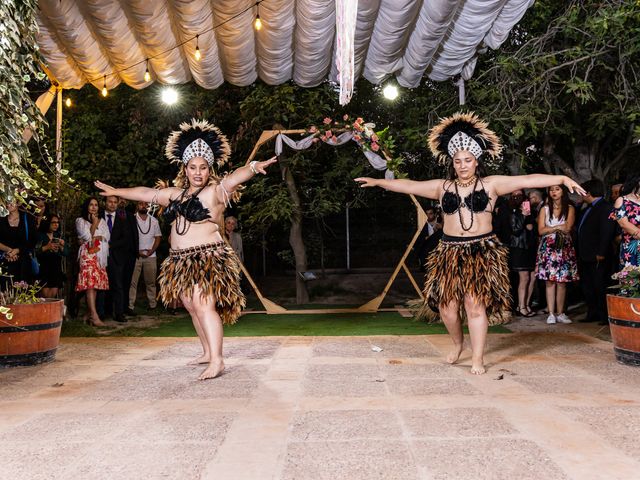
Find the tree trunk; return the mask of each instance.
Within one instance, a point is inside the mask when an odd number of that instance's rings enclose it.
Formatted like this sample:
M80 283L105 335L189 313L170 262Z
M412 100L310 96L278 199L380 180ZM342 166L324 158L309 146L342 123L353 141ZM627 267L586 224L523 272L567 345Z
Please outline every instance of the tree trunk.
M551 136L545 133L544 140L542 159L545 170L550 174L559 174L566 175L578 181L580 181L576 172L562 157L555 152L555 143Z
M305 281L303 279L301 273L307 271L307 259L305 247L302 234L302 221L303 215L301 202L292 173L289 168L281 165L282 170L286 185L293 203L293 211L289 240L290 245L294 253L295 260L296 296L296 303L301 304L308 303L309 297Z
M592 178L603 180L603 173L597 162L597 147L593 144L579 144L574 146L574 169L577 176L573 178L580 183L591 179Z

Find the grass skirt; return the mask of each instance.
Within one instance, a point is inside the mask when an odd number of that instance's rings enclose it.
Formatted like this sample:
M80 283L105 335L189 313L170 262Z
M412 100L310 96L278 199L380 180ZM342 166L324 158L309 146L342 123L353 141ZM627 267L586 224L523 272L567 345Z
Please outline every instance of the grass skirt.
M510 318L511 302L508 261L508 249L501 244L495 235L489 234L476 237L455 237L444 235L437 247L427 258L424 291L424 301L416 316L433 320L438 318L436 314L440 305L446 305L452 301L459 301L461 318L464 318L464 298L468 293L485 305L490 325L499 324L508 322Z
M231 324L235 323L246 303L245 297L240 288L240 269L239 262L235 253L225 242L219 242L178 250L170 249L170 254L162 264L158 280L160 288L159 296L165 306L185 295L188 299L192 297L195 284L200 287L202 300L215 299L216 310L221 317L223 324Z

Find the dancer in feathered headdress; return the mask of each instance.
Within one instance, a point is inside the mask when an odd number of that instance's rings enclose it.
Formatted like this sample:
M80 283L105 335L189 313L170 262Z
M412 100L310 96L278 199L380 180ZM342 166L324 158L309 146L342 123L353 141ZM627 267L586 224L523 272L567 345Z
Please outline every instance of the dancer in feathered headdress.
M221 178L216 170L226 163L231 153L227 139L217 127L203 120L180 124L179 130L172 132L168 139L165 152L170 161L181 165L173 187L157 189L144 187L114 188L98 181L94 182L104 196L116 196L132 200L148 202L166 207L163 214L172 225L170 255L162 264L159 277L160 297L167 306L179 299L189 312L203 347L203 355L191 363L208 365L200 376L201 380L218 376L224 369L222 354L222 325L236 322L245 304L245 299L240 289L240 263L234 251L224 240L215 219L220 218L226 206L238 188L258 173L266 174L266 168L276 161L275 157L265 161L253 161Z
M448 179L417 181L402 179L376 179L365 177L354 179L365 187L379 186L391 191L421 196L438 201L444 214L443 234L438 246L427 258L422 315L430 308L438 312L453 340L454 348L447 357L448 363L456 363L463 350L462 315L466 314L470 332L472 351L472 374L485 373L483 358L489 319L494 323L508 322L511 306L506 247L502 246L492 231L492 212L497 197L521 189L563 184L573 191L583 193L578 184L566 176L538 175L512 176L485 176L483 162L492 167L498 166L502 149L499 139L475 113L458 113L444 119L430 131L428 142L432 153L440 164L449 168Z

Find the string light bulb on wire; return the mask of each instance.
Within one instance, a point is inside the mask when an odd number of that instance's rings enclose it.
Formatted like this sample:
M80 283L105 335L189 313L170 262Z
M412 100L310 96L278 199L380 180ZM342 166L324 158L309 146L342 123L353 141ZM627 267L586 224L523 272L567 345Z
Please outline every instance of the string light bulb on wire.
M68 107L71 107L72 103L71 98L67 97L65 101L65 105Z
M144 76L144 78L145 82L149 82L151 80L151 76L149 70L148 64L148 60L147 58L146 65L146 70Z
M106 97L108 94L108 92L106 84L106 75L104 75L104 81L103 85L102 92L103 97Z
M196 47L195 51L194 56L197 61L200 61L201 57L201 53L199 47L199 35L196 35Z
M259 2L256 3L257 13L256 18L254 22L254 26L255 30L259 31L262 27L262 24L259 13Z

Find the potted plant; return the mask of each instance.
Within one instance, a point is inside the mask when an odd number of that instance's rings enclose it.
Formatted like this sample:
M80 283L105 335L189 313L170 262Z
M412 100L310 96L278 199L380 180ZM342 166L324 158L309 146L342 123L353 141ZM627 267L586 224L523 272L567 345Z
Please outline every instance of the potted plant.
M617 295L607 295L607 301L609 321L616 358L622 364L640 366L640 266L626 266L611 277L619 282L614 288L619 288Z
M36 281L32 286L24 282L14 282L10 281L4 290L0 290L0 368L7 367L36 365L54 360L59 341L61 327L63 315L63 300L38 298L38 293L41 288Z

